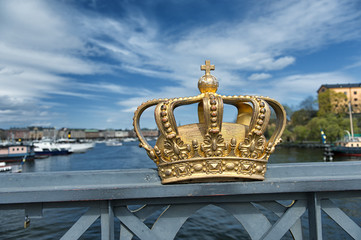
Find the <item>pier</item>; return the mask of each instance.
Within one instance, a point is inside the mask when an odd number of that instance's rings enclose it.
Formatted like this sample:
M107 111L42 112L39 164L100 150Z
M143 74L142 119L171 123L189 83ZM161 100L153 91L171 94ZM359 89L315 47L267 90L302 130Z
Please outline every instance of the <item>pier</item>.
M101 239L131 239L134 235L142 239L173 239L182 226L192 214L211 204L225 210L241 224L252 239L281 239L289 230L294 239L322 239L322 225L321 210L325 213L354 239L361 239L361 229L359 224L355 222L335 203L334 199L353 198L360 202L361 192L361 161L344 162L270 164L269 164L265 181L179 184L162 185L155 169L91 171L52 172L12 174L0 174L0 210L24 209L24 217L29 221L34 218L47 218L43 213L44 209L87 207L88 209L60 239L78 239L99 217L101 222ZM161 212L151 228L143 222L156 211ZM278 216L276 221L268 220L266 210ZM115 236L114 225L121 224L119 236ZM307 236L305 232L305 226L301 222L302 218L307 220ZM131 205L142 206L132 210Z

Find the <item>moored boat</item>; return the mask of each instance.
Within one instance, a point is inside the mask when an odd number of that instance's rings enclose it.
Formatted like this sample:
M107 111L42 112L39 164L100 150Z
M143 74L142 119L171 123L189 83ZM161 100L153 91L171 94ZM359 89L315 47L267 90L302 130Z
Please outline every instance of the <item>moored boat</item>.
M343 141L336 142L336 144L335 145L331 147L331 151L336 155L355 156L361 156L361 137L345 137Z
M59 147L67 149L72 153L83 153L89 150L90 149L94 148L95 144L94 142L77 142L76 139L60 139L55 143L57 143Z
M3 162L20 162L24 160L25 159L28 161L34 160L35 156L32 146L26 145L9 145L5 146L0 146L0 161Z
M118 141L107 141L105 142L106 146L121 146L124 144L122 142Z
M0 172L5 172L13 170L12 169L12 167L11 166L7 166L5 162L0 162Z
M334 155L355 156L361 156L361 137L356 136L354 133L353 129L352 112L351 103L349 103L349 110L350 126L351 132L350 134L347 130L348 135L344 137L344 139L340 141L336 142L334 146L331 146L330 150Z
M69 149L65 148L62 148L60 145L49 140L42 140L44 141L34 142L33 143L34 147L34 151L36 158L45 158L50 156L59 155L66 155L70 154Z
M138 140L136 138L128 137L121 140L124 142L134 142Z

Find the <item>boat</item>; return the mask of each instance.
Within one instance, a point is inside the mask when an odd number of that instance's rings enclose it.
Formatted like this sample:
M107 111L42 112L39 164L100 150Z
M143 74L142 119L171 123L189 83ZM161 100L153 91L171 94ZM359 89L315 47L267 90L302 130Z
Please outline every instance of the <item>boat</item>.
M12 169L12 167L11 166L7 166L5 162L0 162L0 172L5 172L13 170Z
M35 156L35 154L31 145L17 145L14 144L10 145L4 145L0 146L0 161L3 162L22 162L25 158L28 162L34 160Z
M330 151L335 155L352 156L361 156L361 137L354 134L353 128L352 115L352 111L350 101L349 103L349 108L350 126L351 132L350 134L347 130L347 135L341 141L337 141L334 145L330 147Z
M61 155L67 155L71 153L68 148L64 148L58 144L50 140L46 139L43 140L35 142L33 142L35 157L38 158L45 158L50 156Z
M95 143L93 142L79 142L75 140L77 139L60 139L56 141L56 142L60 148L68 149L70 153L84 153L90 149L94 148L95 147Z
M122 142L114 140L109 140L111 141L107 141L105 142L106 146L121 146L124 144Z
M135 138L128 137L121 140L124 142L134 142L138 140Z
M341 141L336 142L335 145L331 147L331 151L336 155L353 156L361 156L361 137L357 137L350 135L352 136L347 136Z

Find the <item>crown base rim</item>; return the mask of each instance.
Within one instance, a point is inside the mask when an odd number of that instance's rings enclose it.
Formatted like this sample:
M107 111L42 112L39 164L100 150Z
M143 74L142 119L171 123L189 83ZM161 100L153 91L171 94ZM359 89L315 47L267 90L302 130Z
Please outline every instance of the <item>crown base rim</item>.
M196 183L217 182L221 182L252 181L262 181L264 180L264 176L260 175L255 175L251 176L247 175L239 175L237 176L229 174L231 175L222 174L224 175L220 175L204 176L205 175L199 176L195 176L183 178L181 177L173 177L165 179L162 179L162 184L172 184L177 183L181 184L192 183Z
M267 160L263 159L253 159L234 157L213 157L209 158L200 158L188 159L181 161L158 164L158 173L162 180L162 184L173 183L185 183L208 182L242 181L253 180L264 180L264 176L266 169Z

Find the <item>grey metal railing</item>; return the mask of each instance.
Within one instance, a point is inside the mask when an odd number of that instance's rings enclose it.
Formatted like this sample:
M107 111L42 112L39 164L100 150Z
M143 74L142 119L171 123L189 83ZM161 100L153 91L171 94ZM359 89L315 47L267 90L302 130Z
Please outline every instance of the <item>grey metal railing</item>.
M161 185L156 169L97 171L6 174L0 175L0 210L25 209L25 215L30 218L43 216L43 209L58 208L87 207L88 209L60 239L78 239L99 217L101 221L101 239L114 239L115 235L114 226L116 217L120 222L120 239L131 239L135 235L141 239L173 239L186 220L197 211L208 205L212 204L225 210L235 217L244 228L252 239L280 239L290 230L294 239L322 239L322 226L321 209L350 236L355 239L361 239L361 227L334 203L332 199L343 198L355 198L360 201L361 193L361 162L331 162L323 163L269 164L265 181L183 184ZM158 219L150 227L143 222L156 211L160 212ZM304 233L301 221L302 216L308 220L308 237ZM264 209L278 216L277 221L270 221L264 213ZM130 210L129 205L138 205L143 206L136 210ZM293 200L288 206L282 204L282 200Z

